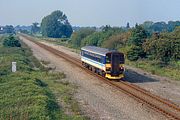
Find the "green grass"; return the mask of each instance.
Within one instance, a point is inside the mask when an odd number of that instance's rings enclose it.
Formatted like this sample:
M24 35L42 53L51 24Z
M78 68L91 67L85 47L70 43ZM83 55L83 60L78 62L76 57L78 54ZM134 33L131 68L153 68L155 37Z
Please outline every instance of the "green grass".
M160 63L157 61L143 60L139 60L135 62L132 62L128 60L126 60L126 64L142 69L151 73L154 74L167 77L172 79L175 80L180 81L180 73L179 75L180 68L180 64L177 63L179 62L173 62L168 65L164 65Z
M2 35L0 38L0 120L12 119L19 120L27 119L32 120L56 120L63 119L68 120L72 120L86 119L80 113L77 102L73 98L73 94L75 91L76 87L66 82L62 79L66 77L63 73L59 73L49 72L47 68L43 67L40 63L32 54L32 53L28 47L22 43L22 47L19 48L15 47L3 47L2 42L3 42ZM13 61L17 62L17 72L13 73L11 71L11 62ZM65 114L66 105L71 110L73 114ZM77 106L73 107L75 103Z

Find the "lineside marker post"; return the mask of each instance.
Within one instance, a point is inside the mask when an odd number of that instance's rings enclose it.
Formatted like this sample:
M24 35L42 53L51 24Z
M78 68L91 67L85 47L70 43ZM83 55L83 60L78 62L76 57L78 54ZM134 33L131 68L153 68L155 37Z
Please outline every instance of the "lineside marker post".
M12 62L12 72L16 72L16 62Z

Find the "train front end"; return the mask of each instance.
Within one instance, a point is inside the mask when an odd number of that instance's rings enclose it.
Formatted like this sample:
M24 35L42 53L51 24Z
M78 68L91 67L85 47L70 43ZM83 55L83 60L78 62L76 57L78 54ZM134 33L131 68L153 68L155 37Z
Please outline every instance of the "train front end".
M124 55L123 53L115 52L109 52L111 53L107 53L106 56L106 66L105 64L106 68L106 72L105 77L109 79L123 79L124 77L124 70L125 72L124 64L125 62Z

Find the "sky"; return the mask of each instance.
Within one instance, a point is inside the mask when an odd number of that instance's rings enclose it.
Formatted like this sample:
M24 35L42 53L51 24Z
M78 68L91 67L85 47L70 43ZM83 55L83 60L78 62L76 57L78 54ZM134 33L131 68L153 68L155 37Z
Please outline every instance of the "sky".
M52 12L56 10L60 10L64 12L67 16L70 23L74 26L100 26L104 25L119 26L126 26L128 21L132 27L135 23L141 24L145 21L151 21L155 22L160 21L164 21L166 22L172 20L177 21L175 20L180 20L180 0L0 0L0 25L15 25L13 26L20 25L30 25L34 22L38 22L40 23L43 17L48 15Z

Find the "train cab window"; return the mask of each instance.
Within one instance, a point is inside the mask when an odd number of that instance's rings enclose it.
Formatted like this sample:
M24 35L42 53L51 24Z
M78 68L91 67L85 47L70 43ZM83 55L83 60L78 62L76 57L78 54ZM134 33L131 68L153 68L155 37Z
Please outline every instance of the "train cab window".
M111 61L111 55L107 55L106 58L106 63L110 63Z
M124 64L125 62L124 55L122 55L124 54L120 55L120 64Z

